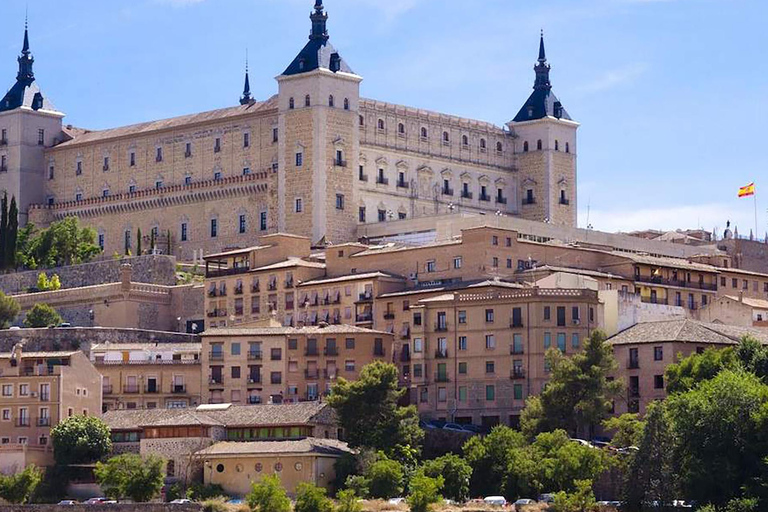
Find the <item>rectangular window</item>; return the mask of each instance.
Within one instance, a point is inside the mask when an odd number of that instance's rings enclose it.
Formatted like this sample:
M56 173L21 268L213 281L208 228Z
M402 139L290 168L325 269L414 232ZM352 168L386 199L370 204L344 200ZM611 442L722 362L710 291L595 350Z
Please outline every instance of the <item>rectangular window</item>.
M572 348L577 349L580 347L580 338L578 333L573 333L572 336Z
M492 309L486 309L485 312L485 321L488 323L493 323L494 321L494 310Z
M260 230L262 231L266 231L267 229L267 211L262 211L264 212L260 212Z
M435 260L431 260L426 262L426 270L429 274L430 273L436 272L436 262Z
M557 333L557 347L561 352L565 353L566 351L566 334L564 333Z
M38 132L38 145L43 146L45 142L45 130L43 129L39 129Z
M158 147L157 149L156 147L156 162L162 162L163 160L163 149L162 147Z
M250 147L250 134L248 133L243 133L243 147L246 148Z
M516 328L523 327L522 314L522 310L519 306L512 309L512 318L511 327Z
M458 398L460 402L466 402L467 400L467 388L466 386L462 386L460 387L459 388L459 398Z
M654 388L657 389L664 389L664 376L662 375L655 375L654 378Z
M467 374L467 363L465 362L461 362L459 363L458 364L458 373L461 374Z
M105 242L105 236L103 233L99 233L98 236L98 244L99 246L102 251L104 250Z
M486 401L494 401L495 399L495 386L493 385L486 385Z
M494 374L495 372L495 363L492 361L486 361L485 366L485 370L486 374Z
M364 206L360 206L358 212L359 222L364 223L366 222L366 207Z
M564 307L557 307L557 326L562 327L566 325L566 308Z
M467 350L467 336L459 336L458 341L458 350L464 351Z
M492 334L490 334L485 336L485 341L486 349L495 349L496 345L495 340L495 336Z
M462 311L458 311L458 316L457 314L459 324L466 324L467 320L467 315L465 310L460 310Z
M81 175L82 173L82 161L77 161L76 164L76 175Z
M210 236L213 238L217 237L217 227L218 229L217 219L211 219L210 224Z
M231 378L234 379L239 379L241 375L240 374L240 367L238 366L234 366L232 367L231 368Z
M246 233L246 216L245 214L241 214L240 216L239 214L239 233L242 234Z
M513 334L512 354L524 354L523 340L521 334Z
M423 340L420 338L415 338L413 342L414 351L415 353L419 353L423 351Z
M662 361L663 359L663 347L661 346L656 346L658 347L654 347L654 361Z
M344 195L342 194L336 194L336 209L340 210L344 210Z
M454 258L454 269L460 269L462 268L462 264L463 262L462 257L459 256Z
M446 389L445 387L442 387L438 388L438 402L446 402L447 400L447 394Z
M301 213L303 209L302 199L300 198L296 198L295 203L295 212L297 213Z
M303 153L299 152L297 152L295 156L295 163L296 167L301 167L303 164Z
M514 384L513 389L513 395L515 400L522 400L523 398L523 385L521 384Z
M188 224L185 222L181 224L181 241L187 241L188 239Z
M572 319L574 323L578 323L580 320L580 312L579 307L575 306L573 307L572 308Z

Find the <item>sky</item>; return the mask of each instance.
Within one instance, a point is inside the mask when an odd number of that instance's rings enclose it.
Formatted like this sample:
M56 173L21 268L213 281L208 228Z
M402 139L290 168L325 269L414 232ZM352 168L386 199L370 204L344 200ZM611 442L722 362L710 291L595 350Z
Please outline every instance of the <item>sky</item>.
M722 232L728 219L744 234L755 228L755 201L737 198L738 187L756 181L759 238L768 231L768 60L767 1L754 0L325 0L332 43L363 81L362 96L492 122L500 126L513 118L532 90L540 29L544 30L553 88L572 118L581 123L578 138L578 197L580 226L605 231L645 229L703 228ZM56 107L67 114L65 122L89 129L101 129L235 105L241 94L246 48L249 52L251 87L257 99L266 99L278 90L274 77L281 73L307 41L311 0L4 0L0 20L0 88L13 85L27 8L37 82Z

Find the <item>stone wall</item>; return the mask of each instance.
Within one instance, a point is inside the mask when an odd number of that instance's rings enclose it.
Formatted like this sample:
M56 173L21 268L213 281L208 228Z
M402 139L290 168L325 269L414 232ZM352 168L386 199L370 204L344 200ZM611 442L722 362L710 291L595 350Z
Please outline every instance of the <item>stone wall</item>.
M202 505L196 503L184 504L150 503L122 504L104 505L86 505L82 504L70 505L7 505L0 506L0 512L200 512L202 509Z
M132 267L132 281L137 282L170 286L176 284L176 258L162 255L147 255L142 257L124 258L119 260L107 259L101 261L52 269L46 271L49 277L56 273L59 277L63 289L121 282L120 268L123 263L130 263ZM0 276L0 290L7 294L25 293L28 289L37 285L38 274L42 271L25 271Z
M51 351L71 349L75 350L79 349L89 355L91 345L108 342L113 343L201 343L200 335L195 335L149 330L94 327L74 327L67 328L0 330L0 352L9 352L15 344L23 339L27 340L24 351Z

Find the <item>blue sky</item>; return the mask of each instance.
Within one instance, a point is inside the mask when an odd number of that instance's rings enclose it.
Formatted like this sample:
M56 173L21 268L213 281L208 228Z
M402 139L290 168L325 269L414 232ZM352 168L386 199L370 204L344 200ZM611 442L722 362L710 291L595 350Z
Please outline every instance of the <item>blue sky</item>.
M332 41L355 71L363 76L363 96L490 121L500 125L512 118L530 93L540 28L544 29L554 89L573 118L582 123L579 133L579 224L591 223L598 230L693 227L722 230L727 219L734 221L744 235L755 225L753 200L735 198L738 186L757 181L760 237L768 230L768 136L764 121L768 116L768 62L764 54L768 41L764 21L768 16L768 1L750 0L325 0ZM276 93L275 79L307 41L311 0L5 0L0 26L0 88L13 84L27 3L37 78L43 90L73 125L97 129L234 105L241 93L245 48L250 50L251 84L258 99Z

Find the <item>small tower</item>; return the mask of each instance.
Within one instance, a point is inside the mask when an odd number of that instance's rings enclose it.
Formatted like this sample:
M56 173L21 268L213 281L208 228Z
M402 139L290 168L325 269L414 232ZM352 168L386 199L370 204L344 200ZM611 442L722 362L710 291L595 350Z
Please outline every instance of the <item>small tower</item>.
M321 0L316 0L310 17L311 29L308 42L277 80L279 88L278 103L279 157L278 192L278 230L309 237L315 245L324 240L331 242L354 239L356 235L356 216L354 211L353 184L359 158L359 85L363 78L354 73L330 42L327 27L328 15Z
M63 113L58 112L50 101L45 97L36 83L33 68L34 60L30 48L28 27L26 23L21 54L18 58L18 70L16 81L0 102L0 191L6 191L9 197L15 196L19 206L19 225L25 225L28 218L28 210L30 205L50 202L56 200L46 194L46 176L52 177L55 170L55 162L46 161L45 148L53 145L57 139L61 137Z
M579 124L572 120L563 105L553 93L542 31L537 61L534 67L535 77L533 92L515 117L507 126L515 136L515 151L518 170L520 196L517 204L523 218L573 227L577 226L576 151L576 134Z
M240 99L240 105L247 105L253 103L254 101L251 94L250 87L249 72L248 59L246 55L245 77L244 88L242 97Z

